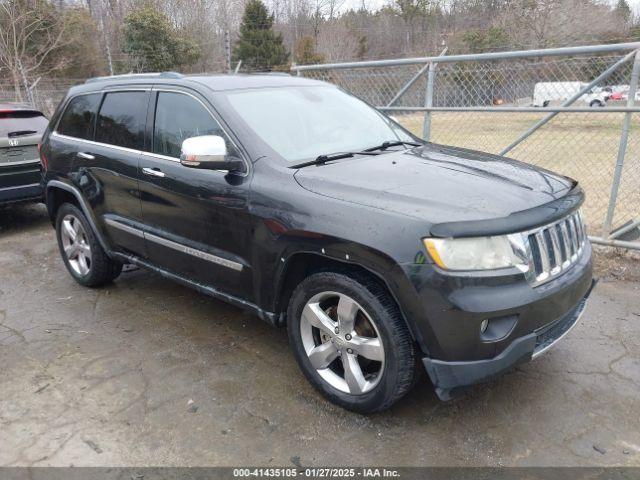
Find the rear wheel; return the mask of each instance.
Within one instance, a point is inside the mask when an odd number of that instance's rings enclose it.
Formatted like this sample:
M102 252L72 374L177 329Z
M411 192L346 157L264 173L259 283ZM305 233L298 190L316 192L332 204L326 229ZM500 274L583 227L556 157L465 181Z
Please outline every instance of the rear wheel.
M59 208L56 219L56 233L60 252L67 269L74 279L83 286L92 287L97 287L113 281L122 272L122 264L109 258L97 240L86 218L81 210L73 204L65 203Z
M367 278L353 278L339 273L323 272L312 275L304 280L293 293L287 316L289 338L293 346L296 358L303 372L312 385L331 401L345 408L362 413L368 413L388 408L405 394L412 385L415 374L415 354L411 337L397 307L387 292L376 283Z
M599 100L594 100L590 102L590 107L602 107L605 105Z

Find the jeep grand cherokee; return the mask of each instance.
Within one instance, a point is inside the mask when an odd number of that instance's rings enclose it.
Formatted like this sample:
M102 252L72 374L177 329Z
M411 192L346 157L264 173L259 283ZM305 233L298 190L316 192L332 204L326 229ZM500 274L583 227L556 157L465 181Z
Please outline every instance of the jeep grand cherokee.
M302 78L273 75L184 76L167 73L95 79L71 89L57 110L45 134L41 152L48 210L56 229L60 252L70 275L83 286L96 287L116 279L125 263L138 265L250 311L269 322L287 328L292 350L304 375L327 399L356 412L371 412L388 408L411 388L422 363L441 398L446 400L464 387L487 380L546 351L576 324L592 286L591 251L579 209L585 195L574 180L500 156L423 142L383 114L333 85Z

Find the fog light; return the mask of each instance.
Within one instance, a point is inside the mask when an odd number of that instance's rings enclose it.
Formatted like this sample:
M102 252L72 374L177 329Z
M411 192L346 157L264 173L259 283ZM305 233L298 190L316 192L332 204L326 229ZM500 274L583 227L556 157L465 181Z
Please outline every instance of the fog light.
M481 322L480 329L481 334L486 332L485 331L487 330L488 324L489 323L488 319L485 319Z

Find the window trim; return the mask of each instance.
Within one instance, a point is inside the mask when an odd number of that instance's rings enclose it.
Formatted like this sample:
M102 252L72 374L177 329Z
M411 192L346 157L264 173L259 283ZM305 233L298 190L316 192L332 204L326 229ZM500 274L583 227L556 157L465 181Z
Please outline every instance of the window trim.
M218 124L229 140L234 146L240 155L240 159L244 162L246 168L246 172L233 172L234 175L245 177L249 176L251 169L251 163L247 161L246 156L223 123L218 119L209 106L194 94L178 88L167 88L160 86L156 86L137 88L128 88L121 86L113 88L106 88L102 90L78 93L67 99L60 115L50 136L63 139L72 140L95 146L111 148L125 152L138 154L147 157L181 163L179 158L172 157L143 150L138 150L111 144L108 144L95 141L95 133L97 128L98 118L98 114L107 93L134 91L145 91L150 93L149 100L152 93L164 92L184 94L193 98L201 104ZM93 95L98 94L102 96L99 103L95 118L94 124L93 139L89 140L77 137L70 136L58 133L59 124L70 102L80 96ZM153 124L151 125L152 135L155 128L155 104L153 107ZM149 111L150 101L146 107ZM216 171L230 173L222 170L214 170ZM151 145L153 145L153 137L151 137ZM148 117L144 118L148 123ZM148 125L144 125L146 129Z

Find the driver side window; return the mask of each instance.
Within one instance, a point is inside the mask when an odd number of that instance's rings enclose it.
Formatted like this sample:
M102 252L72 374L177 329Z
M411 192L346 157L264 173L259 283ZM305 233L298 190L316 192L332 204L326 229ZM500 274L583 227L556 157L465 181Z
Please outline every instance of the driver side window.
M153 153L176 158L180 156L182 142L187 138L205 135L215 135L223 137L227 146L228 154L232 156L239 156L235 148L223 131L219 124L199 101L185 94L173 92L159 92L157 98L153 137Z

